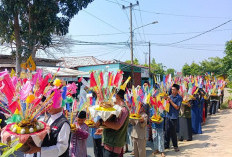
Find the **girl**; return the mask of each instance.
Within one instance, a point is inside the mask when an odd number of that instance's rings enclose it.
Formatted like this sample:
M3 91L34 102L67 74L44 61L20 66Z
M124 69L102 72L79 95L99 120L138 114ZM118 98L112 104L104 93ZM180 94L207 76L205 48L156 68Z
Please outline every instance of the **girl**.
M89 129L87 125L84 123L86 119L86 113L85 111L81 111L78 115L76 119L77 123L75 123L75 124L77 128L72 134L71 141L71 147L70 149L71 153L71 157L77 157L75 156L82 157L87 157L87 145L86 147L87 140L89 133L88 134Z

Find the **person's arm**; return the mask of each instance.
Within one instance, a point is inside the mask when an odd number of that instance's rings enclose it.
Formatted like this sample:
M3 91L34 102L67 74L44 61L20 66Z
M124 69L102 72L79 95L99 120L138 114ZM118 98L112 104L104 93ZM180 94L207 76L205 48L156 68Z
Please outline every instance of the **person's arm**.
M103 122L103 125L107 128L109 128L115 130L119 130L121 128L125 121L128 115L128 112L126 108L124 106L121 112L121 116L119 118L118 117L116 121L109 121Z
M47 156L45 157L56 157L62 155L68 148L69 144L70 128L69 124L68 123L64 123L64 124L61 129L58 135L57 140L57 144L53 146L47 147L41 147L41 156L43 157Z
M82 138L83 139L87 139L89 135L88 130L84 130L80 128L78 128L75 133L77 136Z
M131 125L134 125L132 126L136 125L135 120L134 119L130 119L129 121Z
M182 99L179 99L176 105L175 103L174 103L170 97L169 100L169 101L172 106L177 110L179 110L180 107L182 102Z
M144 128L147 124L148 116L146 115L148 114L144 115L143 114L142 119L139 120L139 124L141 128Z

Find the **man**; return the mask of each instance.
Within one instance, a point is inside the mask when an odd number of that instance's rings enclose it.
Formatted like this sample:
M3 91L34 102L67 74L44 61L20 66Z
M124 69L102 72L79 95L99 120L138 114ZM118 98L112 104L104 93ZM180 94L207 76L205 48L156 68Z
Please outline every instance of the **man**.
M40 153L40 155L37 153L38 154L34 154L34 157L40 156L42 157L69 157L69 153L70 133L70 125L68 121L64 115L63 114L63 109L62 107L58 108L54 108L53 105L48 111L48 112L51 116L48 119L47 123L50 127L50 133L46 135L46 136L43 141L41 147L38 147L29 143L27 144L30 146L30 150L26 153L29 154L31 154L38 152Z
M182 97L178 94L180 86L176 84L173 84L172 88L172 92L170 96L167 98L170 104L169 112L168 112L166 116L165 127L165 147L167 150L170 146L170 139L171 137L172 141L175 151L177 152L180 150L178 149L177 136L176 132L177 126L177 120L179 115L179 111L182 101Z
M119 157L120 153L121 153L126 142L127 131L129 120L129 110L124 101L124 97L125 91L123 90L119 90L119 91L116 95L116 104L120 105L122 108L122 110L120 115L118 118L114 118L110 120L104 121L106 122L101 122L104 127L105 125L105 128L102 135L103 137L103 147L104 145L103 156L106 157ZM100 129L98 129L96 134L100 134L102 130Z

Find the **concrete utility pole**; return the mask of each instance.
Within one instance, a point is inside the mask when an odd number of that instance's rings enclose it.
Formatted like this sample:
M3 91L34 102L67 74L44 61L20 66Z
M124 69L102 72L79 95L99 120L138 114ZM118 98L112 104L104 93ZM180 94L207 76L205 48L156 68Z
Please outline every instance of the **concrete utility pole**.
M132 80L131 78L132 82L132 85L134 85L134 75L133 60L133 36L132 21L132 11L133 7L138 6L139 4L138 0L136 3L137 4L134 4L130 3L130 5L125 7L123 4L122 8L125 9L129 8L130 10L130 41L131 39L130 43L131 55L131 76Z
M145 64L147 64L147 55L150 53L144 52L145 58Z
M151 47L150 40L148 44L149 44L149 77L150 79L151 71L151 60L150 62L151 58Z

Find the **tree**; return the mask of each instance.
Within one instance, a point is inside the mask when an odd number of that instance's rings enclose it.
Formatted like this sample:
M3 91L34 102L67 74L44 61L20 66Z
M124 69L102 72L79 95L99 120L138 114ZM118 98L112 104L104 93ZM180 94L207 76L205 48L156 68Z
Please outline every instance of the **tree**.
M226 44L225 53L226 55L223 59L223 72L228 75L228 76L232 81L232 40L228 41Z
M222 59L218 57L212 57L207 60L205 60L200 63L202 71L202 74L204 74L208 72L213 73L217 76L218 75L224 75L223 70L224 66L223 68L223 59Z
M162 63L156 63L155 59L153 58L151 62L150 68L151 66L151 72L156 74L160 74L162 76L165 74L164 67Z
M93 0L35 0L1 0L0 5L0 36L1 44L6 44L10 45L12 49L12 53L14 52L16 56L16 71L19 72L20 70L20 64L22 57L27 57L31 55L34 58L38 50L41 49L49 48L53 41L52 39L54 35L59 36L63 36L67 34L69 26L71 20L78 12L84 8L86 8L89 3L93 1Z
M169 68L168 70L167 68L166 74L171 74L173 77L175 73L175 69L171 68Z
M134 65L140 65L138 59L136 57L133 62ZM131 64L131 60L126 60L125 63Z
M183 76L191 75L191 67L186 63L182 68L182 72Z
M202 73L201 66L198 64L194 62L190 65L191 73L191 75L195 75L195 76L203 74Z

